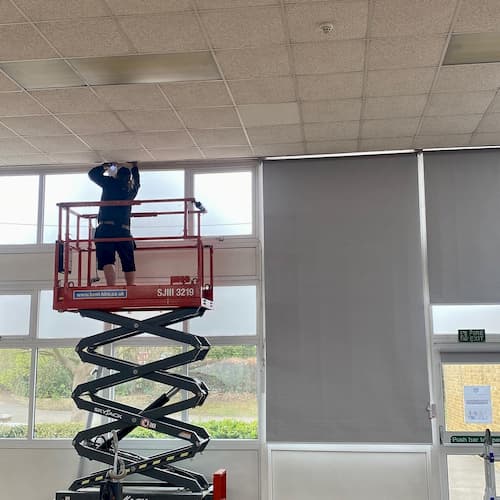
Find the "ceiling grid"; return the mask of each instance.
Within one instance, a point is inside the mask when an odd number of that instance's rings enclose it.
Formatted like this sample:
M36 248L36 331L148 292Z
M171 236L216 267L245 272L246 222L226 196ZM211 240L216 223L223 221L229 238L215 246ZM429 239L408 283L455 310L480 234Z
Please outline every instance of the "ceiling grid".
M107 161L171 162L268 156L346 153L381 150L500 145L500 54L496 57L492 43L500 37L500 2L493 0L90 0L3 0L0 15L0 167L51 165L85 165ZM477 45L462 47L470 41Z

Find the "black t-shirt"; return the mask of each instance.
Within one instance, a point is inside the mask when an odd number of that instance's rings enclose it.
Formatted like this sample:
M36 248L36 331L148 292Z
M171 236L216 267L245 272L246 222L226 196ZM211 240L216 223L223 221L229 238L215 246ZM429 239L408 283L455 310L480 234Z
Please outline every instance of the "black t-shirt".
M90 179L97 184L102 187L102 192L101 201L133 200L136 196L140 186L139 172L137 167L131 168L132 182L130 185L128 180L119 177L115 178L104 175L105 170L103 164L90 170L89 175ZM130 225L130 220L131 206L103 206L99 208L98 222L108 221L112 221L117 225Z

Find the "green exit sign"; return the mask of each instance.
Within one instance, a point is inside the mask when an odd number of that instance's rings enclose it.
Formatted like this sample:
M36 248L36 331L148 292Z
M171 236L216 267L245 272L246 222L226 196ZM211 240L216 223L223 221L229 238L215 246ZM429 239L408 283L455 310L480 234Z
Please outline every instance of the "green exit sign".
M485 342L486 340L485 329L459 329L458 332L458 342L468 342L470 343L475 342Z

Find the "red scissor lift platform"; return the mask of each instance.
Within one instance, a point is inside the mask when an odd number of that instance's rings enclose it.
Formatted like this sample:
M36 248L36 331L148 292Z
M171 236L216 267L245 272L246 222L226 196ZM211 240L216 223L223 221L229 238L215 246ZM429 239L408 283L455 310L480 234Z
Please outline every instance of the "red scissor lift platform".
M80 456L106 463L108 468L75 480L68 490L56 492L56 500L100 500L110 498L133 500L144 498L151 500L189 499L226 500L226 471L221 469L214 474L212 485L202 475L177 466L178 462L204 450L211 438L202 427L174 419L170 415L204 404L209 389L201 381L169 371L174 368L204 359L211 347L204 337L173 329L173 325L202 315L213 306L213 247L203 243L201 236L201 215L206 211L194 198L125 201L60 203L58 237L55 248L53 306L55 310L78 312L81 316L95 319L117 327L82 339L75 348L82 361L109 370L108 375L81 384L74 389L72 397L79 408L109 418L107 423L79 432L72 441ZM137 285L118 284L113 286L101 285L96 268L95 242L134 240L138 265ZM181 354L143 364L123 360L101 353L97 348L145 333L186 345ZM134 233L134 221L147 221L148 234L127 238L93 239L99 206L132 205L132 229ZM141 377L169 386L164 393L145 408L135 408L102 396L103 390ZM119 449L118 441L140 426L167 434L188 443L150 457L145 457ZM121 311L156 311L159 315L143 320L122 316ZM140 474L156 482L134 482L126 480L130 474ZM106 488L121 490L115 497ZM174 397L182 390L187 395L180 399ZM141 267L149 267L149 272L141 272ZM138 222L139 233L145 228Z

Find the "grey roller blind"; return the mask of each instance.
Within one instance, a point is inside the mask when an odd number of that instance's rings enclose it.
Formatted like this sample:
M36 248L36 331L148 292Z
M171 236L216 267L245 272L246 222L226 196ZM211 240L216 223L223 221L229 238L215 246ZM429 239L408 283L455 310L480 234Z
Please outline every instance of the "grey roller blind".
M476 150L468 151L424 153L428 242L429 276L431 303L467 303L500 302L500 152L496 150Z
M431 442L430 426L427 416L428 390L423 309L417 185L417 165L415 155L401 155L317 160L273 161L264 163L263 191L267 374L267 440L272 441L299 442Z

